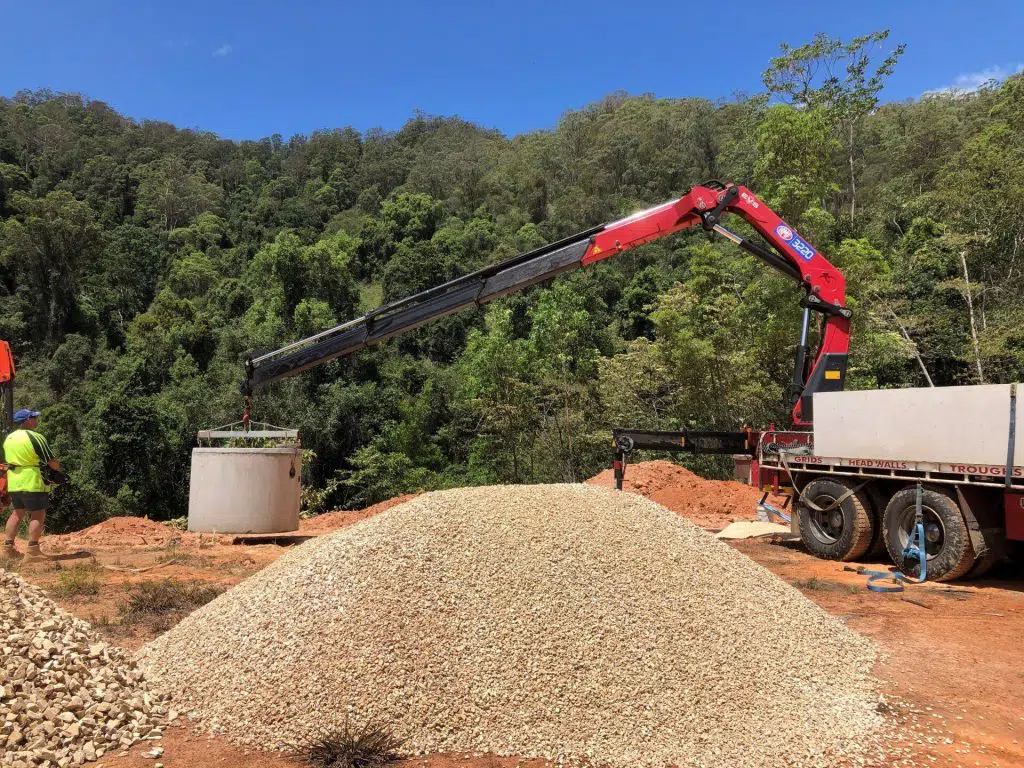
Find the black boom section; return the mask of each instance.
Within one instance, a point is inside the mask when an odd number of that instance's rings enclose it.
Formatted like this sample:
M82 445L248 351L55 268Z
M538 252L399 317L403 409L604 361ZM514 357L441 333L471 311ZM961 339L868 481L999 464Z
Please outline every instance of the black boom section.
M630 429L613 429L613 440L615 448L615 457L613 468L616 490L622 490L628 457L636 450L728 455L745 454L753 456L756 452L752 433L748 431L696 431L692 430L672 431L661 431Z
M495 264L447 283L377 309L370 313L311 340L307 346L300 343L293 351L275 353L253 360L248 366L248 378L242 390L250 392L275 381L297 374L333 359L352 354L367 346L381 342L471 306L477 306L551 278L562 272L580 267L591 237L604 227L598 227Z
M697 431L693 430L675 431L658 431L627 429L613 429L613 438L617 451L626 454L636 450L646 450L672 452L688 452L698 454L754 454L754 447L751 443L749 433L742 431Z

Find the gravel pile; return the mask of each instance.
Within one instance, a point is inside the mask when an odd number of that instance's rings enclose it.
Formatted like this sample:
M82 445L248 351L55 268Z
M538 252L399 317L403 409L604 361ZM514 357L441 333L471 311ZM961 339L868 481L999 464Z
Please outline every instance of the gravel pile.
M864 746L881 723L868 670L874 658L873 646L766 570L677 515L638 496L581 485L482 487L426 494L351 527L304 544L195 613L140 651L141 664L157 686L175 693L176 706L240 744L291 749L349 723L387 724L410 752L488 752L612 766L732 766L829 765Z
M88 625L60 609L39 590L13 573L0 569L0 758L0 766L14 768L75 766L102 758L104 754L129 747L141 739L159 739L167 711L162 697L148 691L140 673L127 655L99 640Z

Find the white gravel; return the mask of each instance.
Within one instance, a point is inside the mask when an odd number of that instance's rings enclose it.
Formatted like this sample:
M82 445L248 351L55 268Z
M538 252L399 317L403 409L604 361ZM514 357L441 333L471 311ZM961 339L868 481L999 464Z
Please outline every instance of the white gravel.
M149 693L141 675L126 653L101 641L87 624L63 611L38 588L25 582L16 574L0 569L0 766L7 768L68 768L103 758L105 754L127 748L141 739L160 739L167 712L162 697Z
M302 545L198 611L139 652L146 673L202 725L245 745L292 749L349 722L387 724L410 752L488 752L612 766L735 766L828 765L870 743L881 722L869 669L875 655L873 645L766 570L682 518L638 496L582 485L489 487L430 493L348 528Z

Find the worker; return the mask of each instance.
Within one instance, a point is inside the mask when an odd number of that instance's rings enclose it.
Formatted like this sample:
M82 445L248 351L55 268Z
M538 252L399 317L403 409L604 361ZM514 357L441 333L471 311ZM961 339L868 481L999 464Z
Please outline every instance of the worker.
M14 414L14 429L3 442L4 461L8 465L7 476L7 490L11 500L12 510L5 527L5 557L12 558L22 557L15 547L15 540L20 526L27 514L30 518L28 547L25 562L46 559L40 551L40 540L43 534L45 515L49 505L49 487L44 478L44 467L63 474L63 470L44 437L33 430L38 426L39 412L22 408Z

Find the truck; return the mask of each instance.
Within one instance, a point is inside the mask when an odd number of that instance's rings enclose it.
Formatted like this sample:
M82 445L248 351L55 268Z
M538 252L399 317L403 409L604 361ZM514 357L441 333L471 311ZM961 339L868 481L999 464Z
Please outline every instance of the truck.
M908 575L916 578L922 565L906 555L920 510L926 577L936 581L981 577L1024 541L1024 446L1016 440L1016 426L1024 417L1024 399L1018 397L1019 384L1008 384L814 393L816 418L811 429L746 430L735 433L614 429L616 487L622 489L628 460L635 450L733 454L737 479L761 488L762 492L784 497L792 532L798 534L806 549L819 558L845 561L889 559Z
M633 451L653 449L731 455L747 470L747 480L768 490L790 494L794 504L793 523L809 552L826 559L853 560L887 551L900 568L906 541L920 529L927 540L927 573L931 579L947 580L984 572L1004 554L1010 540L1024 540L1024 464L1015 450L1016 386L1010 402L984 388L968 387L947 402L923 390L844 392L849 351L851 310L846 306L845 278L839 269L750 190L741 185L710 180L665 203L592 228L385 305L362 316L264 354L246 356L241 392L245 399L243 422L249 422L253 395L262 387L392 338L466 308L475 307L684 230L697 227L728 240L797 284L802 312L787 395L791 422L787 427L717 431L648 432L624 429L613 430L616 474L620 485L627 458ZM959 439L969 413L987 413L1009 422L987 420L970 444ZM765 242L733 232L721 224L725 213L741 217ZM895 436L916 433L919 439L900 452ZM1009 451L1006 461L994 461L996 436ZM924 423L945 424L943 429L921 430ZM917 503L917 484L921 483L921 504ZM932 450L944 440L945 452ZM924 526L914 527L920 514Z

